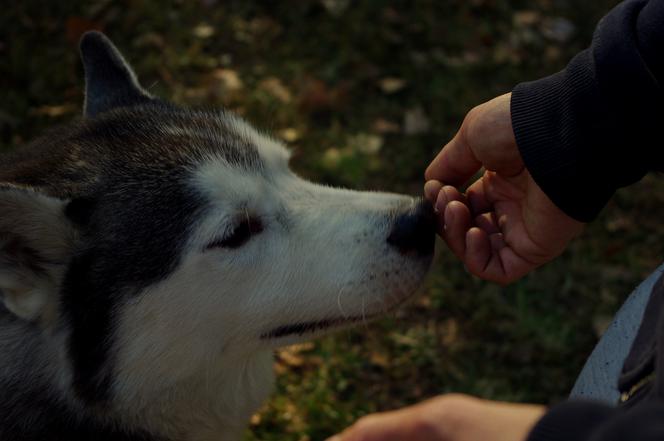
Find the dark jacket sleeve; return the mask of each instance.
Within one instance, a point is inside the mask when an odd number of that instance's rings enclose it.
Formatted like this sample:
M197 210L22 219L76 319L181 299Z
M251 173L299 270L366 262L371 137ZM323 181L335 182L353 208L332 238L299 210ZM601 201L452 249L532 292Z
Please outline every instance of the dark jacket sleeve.
M577 402L571 401L554 406L536 425L526 441L664 441L664 403L650 403L631 410L616 409L602 404L587 402Z
M588 222L597 215L617 188L636 182L651 170L664 170L664 0L627 0L611 11L598 25L590 47L576 56L563 71L537 81L520 84L513 90L511 108L515 137L526 167L538 184L557 206L573 218Z

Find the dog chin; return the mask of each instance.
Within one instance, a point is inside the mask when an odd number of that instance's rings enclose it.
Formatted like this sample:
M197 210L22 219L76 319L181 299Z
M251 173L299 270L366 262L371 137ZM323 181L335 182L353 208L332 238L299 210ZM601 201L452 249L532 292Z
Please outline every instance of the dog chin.
M396 309L414 296L420 286L429 266L428 263L421 273L421 278L417 284L407 289L383 297L377 305L368 306L367 310L355 315L332 315L326 318L283 324L268 330L260 334L260 340L265 341L278 341L280 346L294 343L344 328L350 327L362 323L366 323L382 316Z
M263 340L272 340L288 338L293 338L300 339L305 336L320 334L332 329L347 326L377 317L379 314L358 316L336 317L306 322L302 322L283 325L261 334L260 338Z

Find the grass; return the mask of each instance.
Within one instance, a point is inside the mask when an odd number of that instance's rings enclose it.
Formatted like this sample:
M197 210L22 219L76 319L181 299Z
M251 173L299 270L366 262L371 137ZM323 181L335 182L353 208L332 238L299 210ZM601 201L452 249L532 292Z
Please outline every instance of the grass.
M286 141L294 151L293 166L303 176L328 184L420 194L424 167L454 132L470 107L511 89L515 84L555 72L589 42L595 22L617 1L572 2L487 0L358 2L339 0L274 2L205 0L198 2L34 2L16 2L5 7L0 21L0 149L17 148L51 125L70 119L80 112L82 70L77 59L76 42L82 30L96 26L109 34L135 67L144 85L156 94L189 105L229 108ZM253 419L245 440L319 440L339 430L366 413L395 408L444 392L463 392L496 399L550 403L564 398L604 325L632 288L661 262L664 240L664 181L651 175L638 184L620 191L601 215L561 258L505 289L470 277L443 246L419 299L391 316L368 326L281 351L277 358L278 386L271 399Z

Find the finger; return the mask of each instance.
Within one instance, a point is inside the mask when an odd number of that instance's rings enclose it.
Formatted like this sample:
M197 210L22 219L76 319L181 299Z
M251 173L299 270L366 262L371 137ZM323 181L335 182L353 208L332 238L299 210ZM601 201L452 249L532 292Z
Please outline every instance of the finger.
M505 248L507 245L501 233L499 233L489 234L489 238L491 246L492 253L494 254L498 253L501 249Z
M424 188L424 195L425 199L435 204L438 194L444 185L438 181L434 180L430 180L425 183Z
M466 195L469 205L473 214L476 215L496 210L496 206L499 202L506 201L522 201L526 194L513 182L500 176L496 172L486 171L483 176L471 185L466 191ZM513 181L519 178L512 178Z
M506 271L502 259L502 250L507 249L501 234L488 235L479 228L473 228L468 231L466 242L467 240L466 263L467 269L473 274L485 280L496 282L502 284L506 284L512 281Z
M400 410L371 415L362 418L349 428L340 434L327 440L328 441L402 441L406 439L413 439L413 427L415 419L413 415L413 411L409 408L405 408Z
M437 215L437 232L442 238L444 234L444 211L448 203L454 200L465 202L465 197L457 190L453 187L449 186L444 186L438 181L433 180L425 182L424 192L427 199L433 202L434 210Z
M468 125L465 121L459 132L441 151L431 163L425 171L425 179L430 180L434 179L442 182L451 184L458 187L462 185L470 179L480 168L481 164L474 155L469 144L466 141L465 131Z
M485 183L485 178L487 174L486 172L482 177L470 185L466 190L466 195L472 214L477 215L493 211L493 204L486 192Z
M508 245L501 249L498 253L504 272L504 280L500 283L511 283L521 278L540 265L525 259L519 255Z
M502 234L487 235L481 228L471 228L468 232L466 238L466 266L471 273L485 280L496 282L502 284L507 284L518 280L537 266L518 255L504 240Z
M467 206L459 201L452 201L446 206L444 214L445 226L443 237L451 250L460 260L465 261L466 247L466 233L471 226L471 221L470 212Z
M465 235L465 248L463 258L468 271L477 276L485 279L485 273L492 257L491 243L488 234L480 228L475 227L469 229Z
M547 261L554 257L556 253L551 249L545 248L533 241L524 221L522 213L522 208L519 203L511 201L501 201L496 204L496 218L500 229L508 246L519 256L524 260L528 261L534 265Z
M440 213L444 213L446 207L450 202L454 201L458 201L466 205L466 199L464 195L460 193L457 189L451 186L447 185L442 187L434 206L435 210Z
M479 215L474 218L475 225L483 230L490 235L502 232L500 229L494 213L490 212L491 213L484 213Z

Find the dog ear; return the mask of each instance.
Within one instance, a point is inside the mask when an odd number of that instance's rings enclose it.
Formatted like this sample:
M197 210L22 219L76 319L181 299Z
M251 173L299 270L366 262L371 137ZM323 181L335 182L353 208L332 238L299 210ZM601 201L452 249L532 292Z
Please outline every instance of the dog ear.
M95 31L90 31L83 35L80 42L80 51L85 73L85 92L84 115L89 118L118 107L131 106L151 101L152 97L141 87L132 69L112 42L102 33Z
M58 289L74 247L76 231L65 215L66 201L45 196L31 190L5 186L0 186L0 299L6 308L19 318L26 320L35 320L53 312Z

